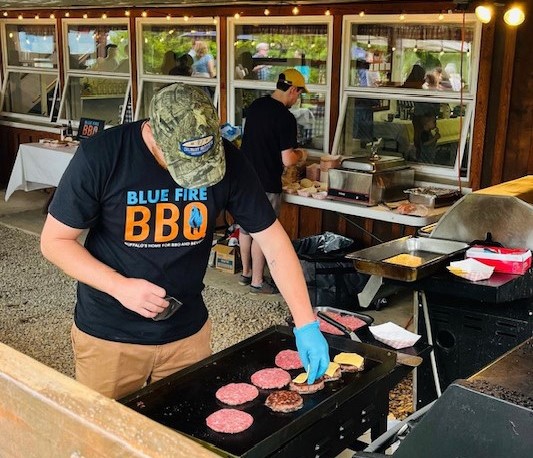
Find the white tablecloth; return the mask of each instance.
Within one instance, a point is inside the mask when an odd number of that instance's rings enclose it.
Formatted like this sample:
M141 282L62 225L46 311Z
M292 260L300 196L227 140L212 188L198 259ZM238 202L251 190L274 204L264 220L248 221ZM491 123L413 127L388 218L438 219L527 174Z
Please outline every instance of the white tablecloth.
M65 170L76 151L76 147L49 147L44 144L34 143L20 144L7 188L6 187L5 200L7 201L14 191L21 189L27 191L57 186Z

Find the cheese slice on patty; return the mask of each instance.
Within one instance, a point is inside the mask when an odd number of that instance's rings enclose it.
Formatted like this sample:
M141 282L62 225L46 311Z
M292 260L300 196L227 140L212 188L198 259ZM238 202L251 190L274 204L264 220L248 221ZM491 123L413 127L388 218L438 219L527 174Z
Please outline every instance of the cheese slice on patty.
M343 365L356 366L354 367L360 368L364 365L364 358L356 353L340 353L334 357L334 362Z
M302 384L306 382L308 377L307 372L306 374L305 372L300 374L293 379L293 383Z
M336 371L340 368L340 364L339 364L335 362L330 362L326 371L325 374L326 375L330 377L333 377Z

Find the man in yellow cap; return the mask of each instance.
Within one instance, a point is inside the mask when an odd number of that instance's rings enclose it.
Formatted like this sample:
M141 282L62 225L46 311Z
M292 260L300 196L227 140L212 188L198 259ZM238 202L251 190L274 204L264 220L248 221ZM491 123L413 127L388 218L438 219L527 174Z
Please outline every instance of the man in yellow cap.
M284 167L291 166L306 158L307 154L305 150L297 148L297 123L295 117L289 110L297 101L303 92L308 92L303 75L297 69L289 68L279 74L275 90L269 95L255 100L247 110L245 127L241 149L251 162L259 177L263 187L277 215L279 216L282 188L281 178ZM241 228L239 239L243 269L239 282L242 286L249 286L251 294L277 294L278 290L271 281L266 281L264 277L265 258L258 244L253 241L251 236Z

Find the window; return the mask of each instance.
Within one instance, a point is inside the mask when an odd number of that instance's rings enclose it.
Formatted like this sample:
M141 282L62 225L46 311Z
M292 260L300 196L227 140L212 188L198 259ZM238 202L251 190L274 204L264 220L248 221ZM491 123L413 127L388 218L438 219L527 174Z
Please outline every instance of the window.
M297 68L304 76L309 93L301 96L300 101L290 109L296 118L298 127L298 141L300 146L321 152L327 151L329 143L327 126L329 125L329 90L332 18L324 17L304 17L292 18L284 17L260 18L252 18L228 19L230 37L228 41L229 81L228 110L230 122L238 126L245 126L246 109L256 98L269 94L274 90L278 76L285 68Z
M85 22L81 23L76 20L64 20L64 41L66 48L66 60L65 65L67 72L64 92L60 112L60 119L78 121L80 117L105 120L106 125L116 125L122 123L127 116L127 109L130 92L130 64L128 19L107 19L92 23Z
M33 120L40 118L50 120L54 117L59 85L57 58L57 44L55 22L44 20L38 24L17 20L17 22L6 21L2 23L3 57L5 77L2 89L2 115L24 119Z
M468 177L479 55L480 27L473 15L466 15L464 28L461 14L447 14L441 21L435 17L435 23L426 15L407 15L403 21L391 16L347 16L344 21L343 90L342 103L334 145L334 149L338 154L367 155L369 143L382 137L383 154L400 155L420 171L441 176L455 177L460 169L461 177Z
M137 38L138 60L140 64L140 88L136 111L136 120L148 117L149 104L154 93L161 88L174 82L180 81L201 87L210 97L216 107L218 99L219 75L218 66L218 21L211 18L197 18L191 19L178 18L169 20L163 19L148 19L138 18L137 26L138 34Z

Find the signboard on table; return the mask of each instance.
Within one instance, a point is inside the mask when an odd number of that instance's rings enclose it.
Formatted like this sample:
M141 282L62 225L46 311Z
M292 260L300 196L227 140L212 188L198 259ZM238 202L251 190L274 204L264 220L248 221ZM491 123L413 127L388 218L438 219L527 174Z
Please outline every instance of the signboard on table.
M105 121L96 119L85 118L81 117L79 123L77 138L81 140L82 139L88 138L104 130Z

